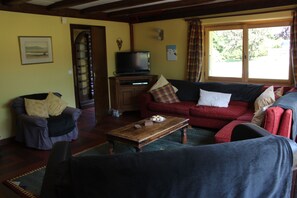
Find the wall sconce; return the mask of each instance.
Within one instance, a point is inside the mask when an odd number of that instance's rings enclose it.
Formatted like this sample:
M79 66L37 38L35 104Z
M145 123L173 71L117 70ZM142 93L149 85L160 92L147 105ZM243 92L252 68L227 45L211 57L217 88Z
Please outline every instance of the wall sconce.
M121 38L118 38L116 41L117 45L119 50L121 50L123 42Z
M157 30L156 28L157 34L158 32L157 39L161 41L164 39L164 30L159 28Z

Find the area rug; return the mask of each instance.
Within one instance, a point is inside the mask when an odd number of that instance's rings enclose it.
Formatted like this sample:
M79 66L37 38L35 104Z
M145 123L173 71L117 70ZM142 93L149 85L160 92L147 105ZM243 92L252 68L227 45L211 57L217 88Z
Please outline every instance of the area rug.
M214 132L209 130L197 128L190 128L187 133L188 139L187 144L181 144L181 133L177 132L171 134L148 145L143 148L143 152L160 150L164 150L175 149L183 147L196 146L205 144L209 144L213 143L214 139ZM7 180L3 182L3 183L22 197L38 198L39 197L42 184L42 180L45 173L45 167L41 167L39 168ZM74 155L82 156L91 155L108 155L109 151L109 147L108 143L104 143L85 150ZM136 152L134 148L125 144L119 143L115 143L114 152L117 154L121 153Z

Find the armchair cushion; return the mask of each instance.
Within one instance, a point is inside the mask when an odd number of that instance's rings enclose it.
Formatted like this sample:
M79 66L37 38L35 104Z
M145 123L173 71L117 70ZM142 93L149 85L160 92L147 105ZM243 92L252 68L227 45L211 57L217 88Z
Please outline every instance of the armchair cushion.
M58 116L64 111L67 106L67 102L66 102L59 97L54 94L51 92L50 91L46 99L47 104L48 108L48 114L51 116Z
M40 117L47 118L49 117L47 105L46 100L39 100L29 99L25 98L25 107L26 111L29 116L36 116Z
M72 131L75 127L75 123L71 115L63 113L61 115L57 116L52 116L47 119L48 121L49 137L55 137L63 135L68 133ZM64 127L61 127L62 126Z

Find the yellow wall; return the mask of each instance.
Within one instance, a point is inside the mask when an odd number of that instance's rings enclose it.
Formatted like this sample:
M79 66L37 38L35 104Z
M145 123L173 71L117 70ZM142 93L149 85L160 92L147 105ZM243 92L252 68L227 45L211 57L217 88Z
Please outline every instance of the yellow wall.
M159 74L163 74L166 78L177 79L185 79L186 71L187 37L187 22L183 19L178 19L174 20L168 20L135 24L133 25L134 33L134 46L135 50L147 50L151 52L151 73L161 75ZM176 45L177 53L177 61L167 61L166 54L166 45ZM155 30L159 28L164 30L164 41L157 40L157 30Z
M0 38L0 104L0 139L4 139L15 135L11 128L12 125L10 109L10 100L18 96L33 93L53 91L57 91L63 94L63 99L68 102L69 106L75 106L73 76L68 72L72 70L72 61L70 37L70 24L81 24L99 26L106 26L107 50L108 74L110 77L115 69L115 62L114 57L115 53L118 49L116 43L116 39L121 37L123 41L123 45L122 50L130 50L130 39L129 26L127 23L111 22L92 20L68 18L66 24L61 24L61 17L28 14L0 11L0 25L1 29ZM18 36L52 36L53 58L55 62L51 63L26 65L21 65Z

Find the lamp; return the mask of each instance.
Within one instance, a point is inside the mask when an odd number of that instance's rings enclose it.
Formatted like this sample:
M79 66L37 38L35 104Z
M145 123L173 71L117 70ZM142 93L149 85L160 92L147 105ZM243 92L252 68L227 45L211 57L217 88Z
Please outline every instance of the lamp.
M159 28L157 30L156 28L157 34L158 32L157 39L161 41L164 39L164 30Z

